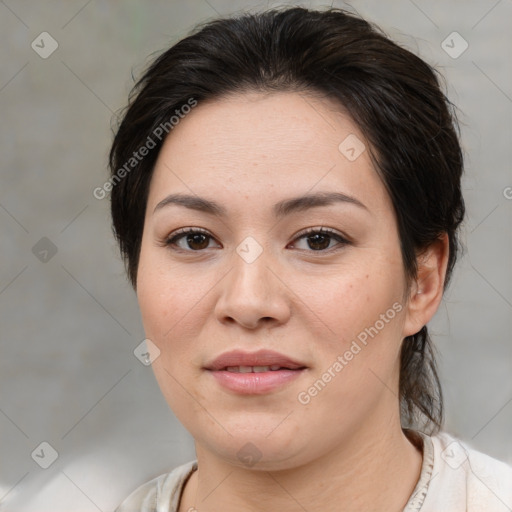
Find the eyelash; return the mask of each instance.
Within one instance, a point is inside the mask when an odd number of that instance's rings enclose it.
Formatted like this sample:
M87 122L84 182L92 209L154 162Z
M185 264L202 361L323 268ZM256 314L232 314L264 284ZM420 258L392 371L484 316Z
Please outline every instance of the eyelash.
M316 234L327 235L338 241L338 247L332 247L327 249L315 250L307 250L307 252L318 253L327 253L339 249L344 246L350 244L349 240L330 228L320 227L310 228L299 233L294 240L295 240ZM192 252L199 253L204 251L205 249L198 250L184 249L176 246L176 242L180 239L191 234L202 234L208 237L213 238L207 231L201 228L183 228L173 233L164 241L163 246L172 247L173 250L183 252Z

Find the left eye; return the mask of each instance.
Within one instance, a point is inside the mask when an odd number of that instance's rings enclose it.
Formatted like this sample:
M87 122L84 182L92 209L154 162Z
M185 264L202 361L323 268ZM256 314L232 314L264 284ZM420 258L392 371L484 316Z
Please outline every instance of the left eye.
M316 252L323 251L327 249L331 249L330 245L333 239L338 242L338 245L344 246L349 242L344 237L332 230L324 228L319 229L317 228L308 231L299 236L296 240L306 239L309 248ZM296 247L297 247L297 244L292 244Z
M173 246L185 251L198 252L208 248L213 237L207 232L201 229L193 228L189 228L178 231L174 236L170 236L165 242L165 246ZM315 228L302 233L295 240L306 239L308 248L315 252L325 251L332 248L331 242L336 241L342 246L348 244L348 241L342 236L333 230L322 228ZM293 243L292 247L300 249L297 243ZM187 247L179 244L184 240Z

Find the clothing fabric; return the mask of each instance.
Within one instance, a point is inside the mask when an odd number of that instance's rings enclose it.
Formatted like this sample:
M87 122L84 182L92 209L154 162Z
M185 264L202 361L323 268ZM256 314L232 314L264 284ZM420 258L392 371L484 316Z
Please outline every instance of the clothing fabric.
M512 467L496 459L471 448L467 444L444 432L431 436L415 431L406 432L423 452L423 461L419 480L403 512L512 512ZM182 465L143 484L125 499L115 512L177 512L185 483L192 473L197 470L197 460Z

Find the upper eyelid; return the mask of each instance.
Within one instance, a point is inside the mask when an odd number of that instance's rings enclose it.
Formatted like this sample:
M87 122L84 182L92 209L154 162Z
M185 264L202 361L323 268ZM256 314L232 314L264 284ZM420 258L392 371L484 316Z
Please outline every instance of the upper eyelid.
M316 226L318 227L306 228L298 232L294 237L294 239L300 237L304 236L311 233L322 232L332 235L336 235L348 241L348 237L341 232L332 228L321 226Z

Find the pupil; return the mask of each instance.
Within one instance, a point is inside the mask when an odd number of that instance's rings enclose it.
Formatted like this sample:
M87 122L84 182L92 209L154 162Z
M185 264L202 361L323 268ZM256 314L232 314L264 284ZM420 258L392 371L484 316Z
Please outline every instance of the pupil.
M196 243L200 245L199 249L205 248L204 246L204 242L206 239L206 235L202 234L193 234L188 236L187 241L191 247L192 245ZM201 243L201 238L203 243L202 245ZM208 243L206 243L207 247Z
M329 235L320 234L316 234L309 237L308 237L310 241L314 238L313 244L310 243L310 248L315 249L324 249L328 247L329 245ZM327 244L322 244L322 240L323 242L327 241ZM318 247L317 243L319 243L321 247Z

